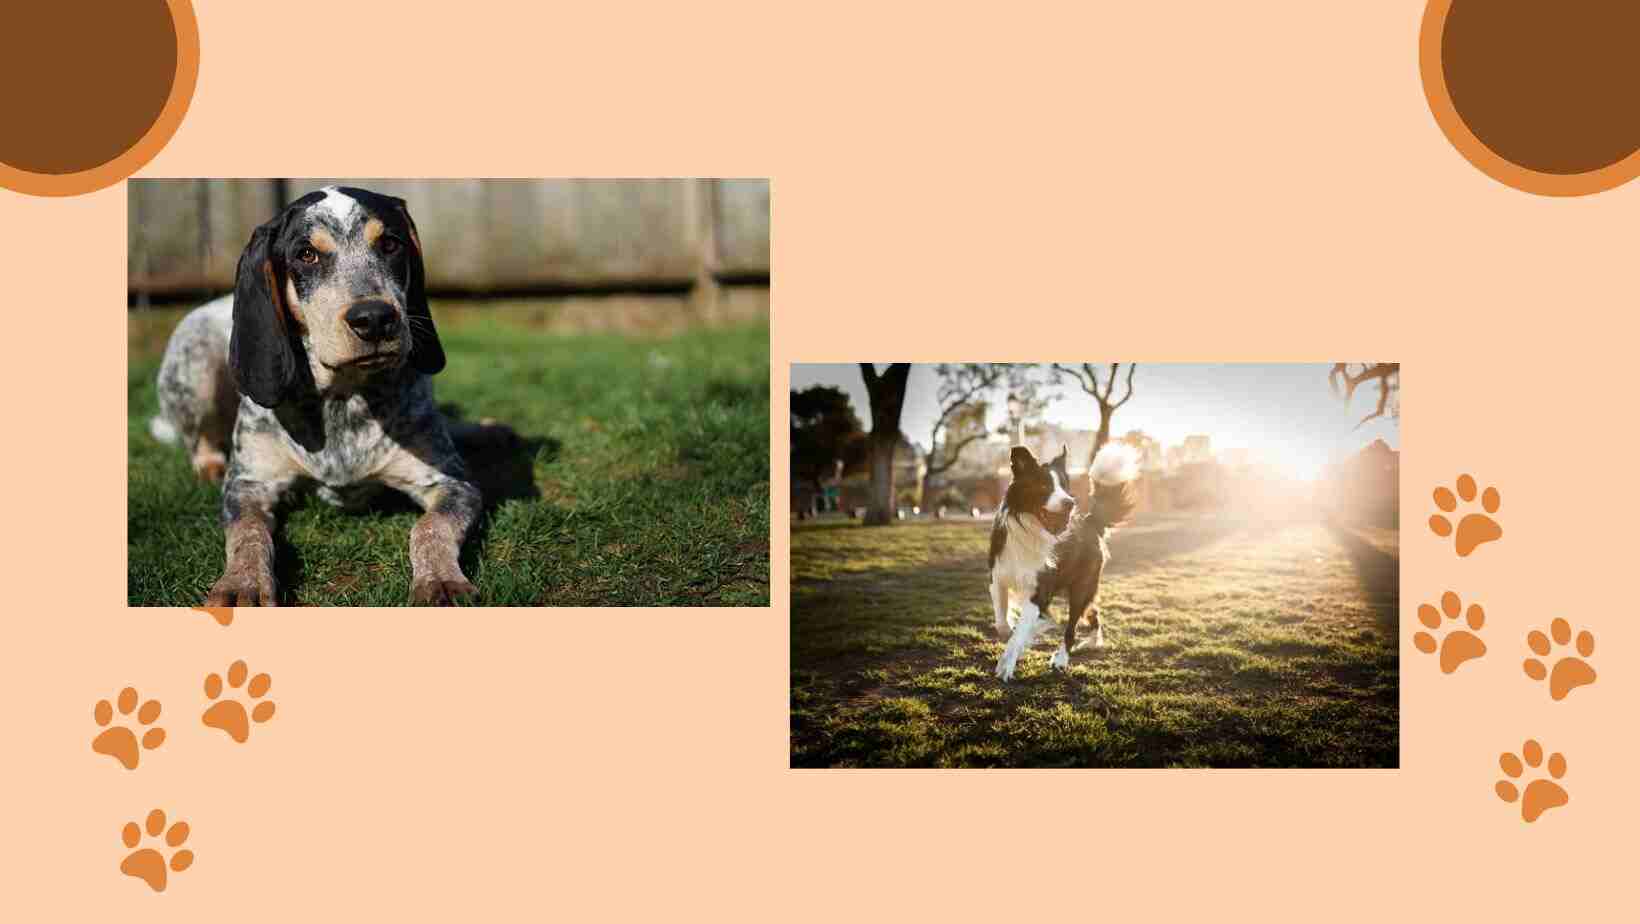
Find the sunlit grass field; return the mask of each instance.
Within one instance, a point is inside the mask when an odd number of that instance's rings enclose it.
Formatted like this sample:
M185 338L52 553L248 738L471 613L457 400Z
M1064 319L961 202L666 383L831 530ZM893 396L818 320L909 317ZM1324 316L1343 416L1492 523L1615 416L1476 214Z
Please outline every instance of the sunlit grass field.
M768 326L763 323L662 335L561 335L526 321L532 315L482 306L459 312L434 304L449 366L434 379L436 398L453 417L494 419L519 433L523 445L469 457L469 467L486 497L486 514L463 550L462 565L486 605L767 605L769 598ZM128 395L128 602L134 605L198 605L221 571L225 549L218 519L220 488L196 480L180 448L155 443L147 424L157 407L154 380L164 345L182 311L144 311L131 314ZM419 513L396 495L364 513L335 510L310 494L287 505L277 534L277 573L283 605L398 605L409 601L408 534Z
M1058 631L1038 639L1006 686L991 673L1003 644L992 638L986 566L989 521L917 522L870 529L845 520L800 525L792 531L792 764L796 766L1265 767L1394 767L1398 765L1398 558L1396 530L1339 528L1315 522L1262 523L1221 518L1151 517L1116 533L1099 601L1108 646L1076 651L1068 675L1049 671L1048 658L1060 640ZM1062 625L1067 609L1061 596L1051 612Z

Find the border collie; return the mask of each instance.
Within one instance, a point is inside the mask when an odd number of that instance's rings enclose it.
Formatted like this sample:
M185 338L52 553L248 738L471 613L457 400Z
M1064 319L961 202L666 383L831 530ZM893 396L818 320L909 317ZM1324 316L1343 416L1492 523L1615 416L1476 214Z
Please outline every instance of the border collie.
M1120 444L1108 444L1098 453L1091 472L1092 490L1091 509L1077 516L1069 487L1065 450L1044 466L1025 447L1014 447L1010 456L1012 479L992 527L990 550L990 586L997 636L1008 640L994 672L1003 681L1011 680L1019 657L1034 641L1038 633L1053 627L1047 608L1058 591L1066 590L1071 608L1062 643L1050 662L1052 669L1067 669L1078 620L1086 613L1095 629L1095 645L1103 645L1102 627L1094 603L1108 553L1107 534L1128 521L1137 503L1131 487L1137 466L1132 451ZM1019 620L1011 626L1008 621L1010 591L1022 600Z

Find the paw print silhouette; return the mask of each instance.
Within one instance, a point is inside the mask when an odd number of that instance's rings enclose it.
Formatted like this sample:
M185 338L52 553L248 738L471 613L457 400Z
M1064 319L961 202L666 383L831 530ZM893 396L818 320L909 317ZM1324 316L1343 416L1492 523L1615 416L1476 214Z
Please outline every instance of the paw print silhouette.
M1548 760L1547 769L1551 779L1538 778L1526 783L1523 796L1516 783L1528 767L1535 771L1543 762L1543 750L1536 740L1526 740L1519 758L1513 753L1505 752L1500 757L1500 767L1510 779L1497 782L1495 788L1498 797L1507 803L1521 802L1522 817L1525 822L1532 823L1549 809L1569 804L1569 794L1557 781L1567 772L1566 759L1559 753L1553 753Z
M145 829L149 838L157 838L164 832L164 847L179 848L185 843L190 833L189 824L179 821L166 830L166 817L163 811L155 809L145 818L145 828L140 828L136 822L127 823L122 830L122 843L131 850L119 866L122 873L143 880L154 892L164 892L168 881L168 872L182 872L190 867L194 859L194 853L188 849L177 849L167 862L160 846L140 847Z
M127 687L117 697L119 724L112 724L116 718L114 706L106 699L98 701L94 708L94 718L97 725L105 729L93 739L91 747L94 752L114 757L128 770L137 768L142 750L158 749L165 739L165 729L158 727L148 728L139 740L135 732L124 723L129 723L134 709L136 723L142 726L149 726L159 718L161 704L153 700L145 701L138 709L139 695L135 688Z
M1534 630L1527 635L1527 644L1538 657L1526 659L1523 666L1525 672L1534 682L1548 679L1551 698L1557 701L1564 699L1574 688L1595 683L1596 672L1585 659L1593 655L1595 644L1594 636L1587 629L1578 633L1576 641L1577 656L1566 654L1557 659L1550 669L1538 658L1548 658L1552 649L1551 640L1540 631ZM1571 640L1571 626L1565 619L1557 618L1551 622L1550 632L1555 647L1565 647Z
M1419 631L1414 636L1414 645L1421 652L1432 654L1439 650L1439 663L1442 673L1451 674L1465 662L1483 656L1487 650L1485 643L1475 634L1484 626L1485 612L1479 605L1471 604L1465 617L1469 630L1455 628L1447 631L1437 646L1436 637L1429 632ZM1460 596L1450 591L1442 595L1441 608L1448 621L1458 620L1462 606ZM1441 614L1432 605L1422 604L1418 610L1418 618L1425 627L1434 631L1442 625Z
M1502 528L1492 517L1499 509L1501 499L1496 487L1487 487L1481 497L1481 503L1484 513L1467 513L1456 524L1455 551L1459 557L1467 557L1479 546L1502 538ZM1477 484L1469 474L1463 474L1456 480L1457 496L1443 486L1433 491L1433 498L1438 508L1446 514L1455 514L1460 498L1465 505L1474 502ZM1436 535L1444 538L1454 534L1454 525L1444 514L1434 514L1429 521L1430 528Z
M243 743L248 740L252 722L259 724L267 722L274 715L275 703L265 700L258 702L248 713L245 705L235 698L219 699L224 693L223 678L213 672L205 680L205 690L207 697L215 702L203 713L202 720L206 726L222 730L237 742ZM251 700L260 700L271 688L271 677L265 673L258 674L246 685L248 669L244 660L237 660L228 668L227 675L229 692L237 694L241 687Z
M231 625L233 621L233 609L229 607L215 607L197 606L190 609L208 614L220 625L225 627Z

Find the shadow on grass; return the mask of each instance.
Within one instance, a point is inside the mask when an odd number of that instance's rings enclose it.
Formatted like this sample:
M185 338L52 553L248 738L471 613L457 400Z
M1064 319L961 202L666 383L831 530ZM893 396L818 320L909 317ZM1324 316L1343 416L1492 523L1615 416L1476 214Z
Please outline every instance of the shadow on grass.
M1392 637L1398 637L1399 559L1379 549L1348 528L1329 520L1325 525L1328 531L1349 556L1356 571L1359 582L1376 617L1379 628Z
M449 404L439 406L449 421L470 480L481 491L484 509L463 543L459 564L469 576L478 573L495 509L506 500L534 500L542 496L534 480L534 466L537 460L549 465L561 452L562 442L552 437L522 437L502 425L465 422L460 406ZM275 570L282 605L299 605L307 567L302 547L287 540L285 525L294 506L303 503L311 488L300 489L282 507L274 526ZM380 490L361 506L336 510L338 514L350 518L379 518L405 514L420 516L423 511L409 497L397 491ZM408 548L409 535L406 531L403 541Z
M1398 666L1393 626L1396 564L1392 545L1372 546L1370 536L1333 536L1316 520L1156 517L1113 537L1111 570L1099 603L1115 627L1113 645L1074 652L1070 672L1052 672L1046 662L1062 626L1034 645L1011 684L997 682L992 671L1002 645L990 635L983 523L904 524L879 530L794 529L792 605L792 762L794 766L1397 766Z

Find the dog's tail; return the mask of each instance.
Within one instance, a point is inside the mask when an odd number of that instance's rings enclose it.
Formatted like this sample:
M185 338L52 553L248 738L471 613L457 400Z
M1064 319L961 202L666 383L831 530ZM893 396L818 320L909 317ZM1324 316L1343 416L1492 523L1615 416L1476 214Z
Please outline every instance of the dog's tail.
M180 443L181 439L180 434L173 423L161 415L156 415L149 420L149 430L154 439L163 444L175 445Z
M1118 443L1109 443L1100 449L1093 463L1090 473L1092 495L1087 525L1100 535L1126 524L1139 504L1134 482L1138 474L1138 460L1130 446Z

